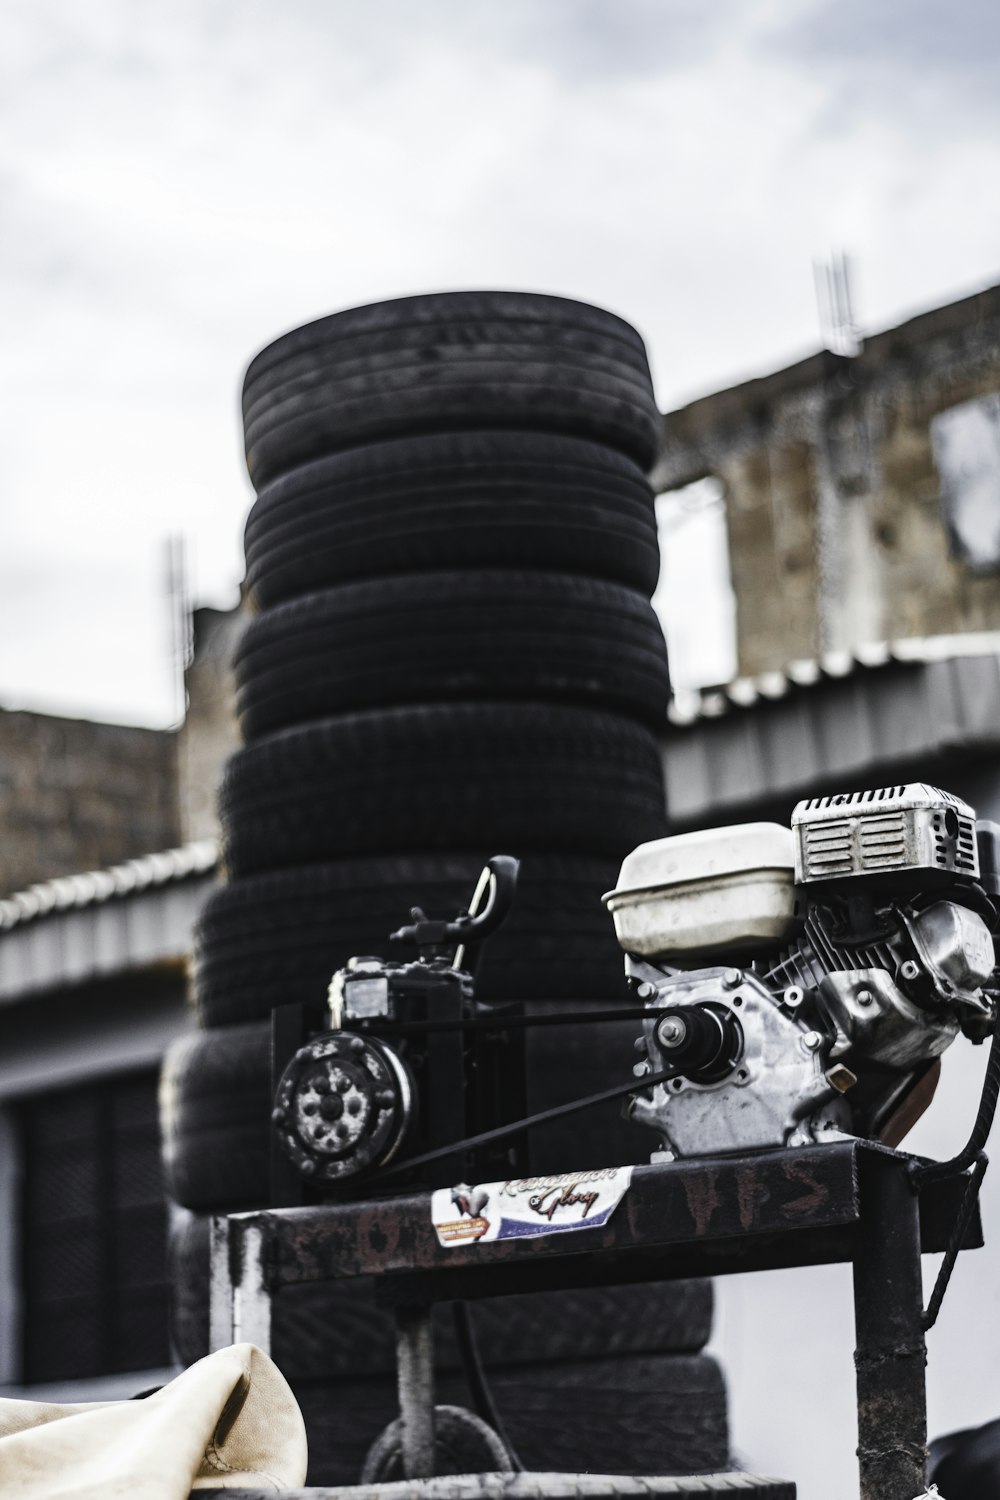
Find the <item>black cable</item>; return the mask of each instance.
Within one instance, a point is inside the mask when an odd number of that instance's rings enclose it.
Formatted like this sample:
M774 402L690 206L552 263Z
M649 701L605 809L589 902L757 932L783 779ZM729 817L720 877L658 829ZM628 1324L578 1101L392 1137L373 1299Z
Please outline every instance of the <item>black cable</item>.
M986 1153L979 1154L970 1177L928 1305L922 1315L922 1328L926 1332L935 1324L978 1197L982 1181L989 1163Z
M992 1042L977 1115L972 1132L966 1145L956 1156L945 1162L915 1163L912 1169L912 1176L919 1187L926 1183L946 1179L961 1174L977 1161L984 1148L993 1124L1000 1095L1000 1004L998 1004L993 1031Z
M373 1174L367 1179L368 1183L379 1183L386 1179L467 1150L498 1141L527 1129L604 1102L657 1085L679 1075L681 1069L676 1067L647 1075L637 1080L548 1109L511 1123L457 1141L414 1157L404 1159Z
M359 1026L360 1033L392 1036L421 1035L430 1032L444 1032L477 1030L496 1031L537 1027L569 1025L584 1022L588 1024L632 1020L648 1020L658 1013L648 1008L622 1008L616 1010L596 1012L562 1012L540 1016L483 1014L475 1018L456 1021L424 1020L413 1022L398 1021L384 1017L372 1018L370 1024Z
M511 1441L493 1397L481 1360L470 1309L465 1300L456 1300L452 1305L453 1322L462 1365L476 1414L494 1430L506 1449L514 1471L520 1473L527 1471Z
M914 1163L910 1166L911 1178L918 1192L926 1184L959 1176L973 1167L930 1299L922 1315L922 1327L925 1332L932 1328L937 1320L979 1193L982 1182L989 1163L984 1148L994 1122L1000 1091L1000 1003L994 1022L991 1047L975 1122L966 1146L954 1157L944 1162Z

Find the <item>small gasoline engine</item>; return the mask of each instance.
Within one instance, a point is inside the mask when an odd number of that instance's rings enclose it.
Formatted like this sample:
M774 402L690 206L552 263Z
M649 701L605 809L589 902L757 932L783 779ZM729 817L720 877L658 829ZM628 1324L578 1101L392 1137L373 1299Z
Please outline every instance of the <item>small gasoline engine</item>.
M896 1144L927 1106L936 1084L940 1056L960 1032L978 1044L993 1031L996 1009L997 846L1000 828L977 822L967 803L927 785L913 784L811 799L795 806L790 831L776 824L753 824L667 839L638 848L625 860L618 889L605 897L626 954L626 970L649 1011L639 1045L647 1056L635 1068L638 1077L671 1069L674 1075L631 1100L631 1118L658 1131L665 1153L683 1156L810 1144L849 1134Z
M677 836L642 845L625 858L617 889L603 897L626 955L625 970L641 1009L559 1018L593 1026L598 1047L600 1021L632 1014L641 1022L640 1061L623 1057L621 1086L525 1120L524 1028L558 1021L476 1002L474 977L480 946L501 924L515 896L518 861L499 855L486 866L468 912L448 921L431 920L418 910L394 938L418 950L409 963L357 957L334 976L329 989L329 1028L297 1048L278 1082L273 1119L279 1144L304 1181L323 1192L416 1179L432 1160L459 1185L505 1178L525 1169L524 1134L529 1125L620 1094L631 1119L657 1133L655 1160L816 1144L854 1135L896 1144L931 1100L942 1054L960 1032L977 1044L993 1032L997 1013L1000 826L980 822L966 803L929 785L915 784L810 799L795 806L790 827L761 822Z

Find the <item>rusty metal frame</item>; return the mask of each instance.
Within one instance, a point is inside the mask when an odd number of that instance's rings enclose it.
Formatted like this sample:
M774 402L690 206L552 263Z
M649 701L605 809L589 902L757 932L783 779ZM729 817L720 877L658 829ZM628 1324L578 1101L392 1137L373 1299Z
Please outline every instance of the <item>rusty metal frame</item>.
M263 1210L214 1220L211 1345L248 1340L270 1349L270 1298L285 1285L374 1275L380 1301L396 1308L401 1342L432 1302L567 1287L661 1280L838 1262L853 1263L861 1500L912 1500L926 1484L926 1415L920 1254L946 1248L964 1192L964 1177L925 1185L918 1197L910 1156L853 1139L820 1147L635 1167L626 1197L605 1226L545 1237L442 1246L433 1228L428 1192L357 1203ZM983 1244L977 1214L966 1229L963 1249Z

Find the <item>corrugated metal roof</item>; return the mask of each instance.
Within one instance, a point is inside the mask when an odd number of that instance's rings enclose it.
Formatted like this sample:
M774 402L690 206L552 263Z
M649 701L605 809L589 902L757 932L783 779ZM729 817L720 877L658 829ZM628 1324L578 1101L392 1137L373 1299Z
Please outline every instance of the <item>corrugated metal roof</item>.
M183 847L133 859L108 869L43 882L0 902L0 1003L13 1002L68 986L112 978L138 970L181 965L191 950L193 927L216 873L219 857L215 840L203 840Z
M790 804L815 789L840 790L878 784L893 766L936 766L946 760L970 762L994 754L1000 746L1000 637L993 636L991 648L956 656L893 652L880 666L852 659L839 674L820 669L813 680L761 682L755 695L721 691L722 703L702 703L700 710L679 724L675 718L663 737L664 774L671 821L677 830L752 815L755 806L785 800ZM997 790L989 789L990 800L995 803Z
M895 663L926 663L961 657L1000 656L1000 632L982 632L876 642L841 651L826 652L816 658L790 661L784 668L749 677L741 677L723 685L675 693L668 707L668 719L673 726L683 727L702 719L717 719L734 709L741 709L784 698L797 689L842 679L857 673Z
M139 857L105 869L56 878L35 884L0 901L0 933L50 914L80 909L210 872L216 868L219 857L217 841L210 839L190 843L182 847Z

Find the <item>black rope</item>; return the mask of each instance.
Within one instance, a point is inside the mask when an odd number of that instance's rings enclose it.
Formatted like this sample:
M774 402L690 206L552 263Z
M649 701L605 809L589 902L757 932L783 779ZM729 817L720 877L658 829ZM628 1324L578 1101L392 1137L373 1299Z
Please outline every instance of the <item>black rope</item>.
M470 1308L464 1300L456 1300L452 1305L453 1321L462 1365L476 1414L494 1430L506 1449L515 1473L525 1472L525 1467L511 1441L493 1397L481 1360Z
M498 1141L554 1119L657 1085L679 1075L681 1068L670 1068L580 1099L542 1111L514 1122L457 1141L414 1157L404 1159L373 1174L367 1181L377 1183L386 1179L456 1154Z

